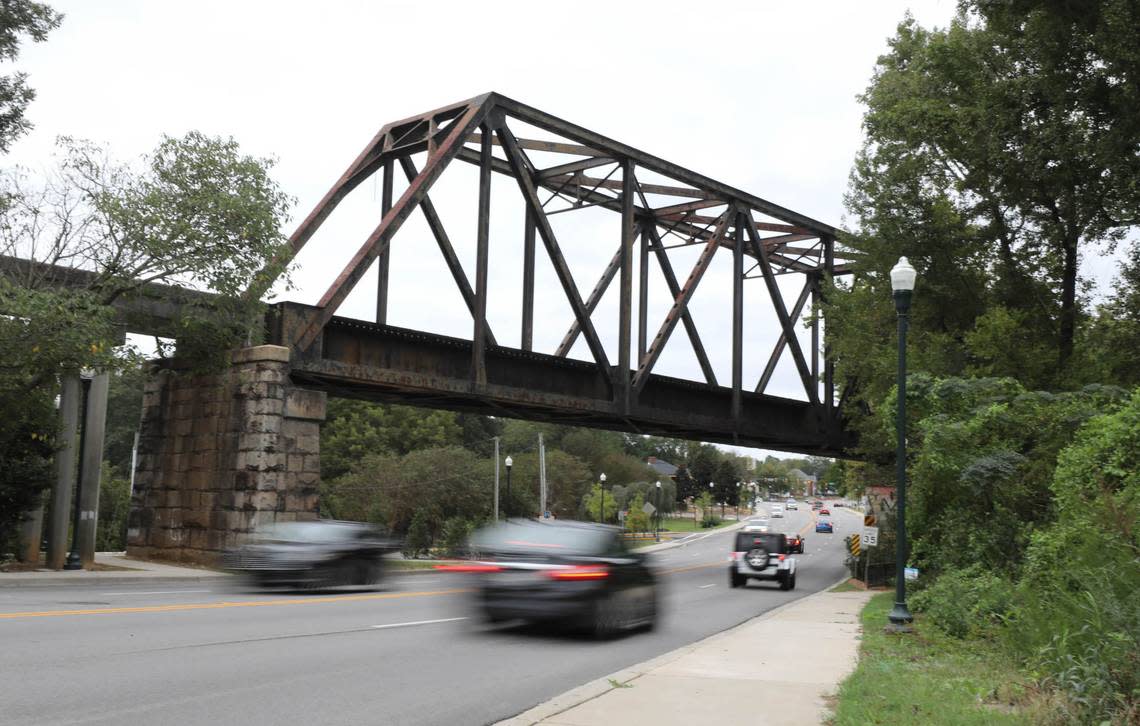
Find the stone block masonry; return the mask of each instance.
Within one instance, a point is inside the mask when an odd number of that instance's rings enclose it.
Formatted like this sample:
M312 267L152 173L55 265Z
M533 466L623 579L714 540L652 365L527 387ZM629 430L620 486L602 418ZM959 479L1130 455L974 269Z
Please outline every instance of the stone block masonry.
M218 563L220 552L241 542L256 527L273 522L317 518L319 475L319 429L327 408L325 393L294 387L290 382L289 348L274 346L258 346L234 352L230 369L215 375L192 375L156 365L146 384L128 534L128 555L210 565Z

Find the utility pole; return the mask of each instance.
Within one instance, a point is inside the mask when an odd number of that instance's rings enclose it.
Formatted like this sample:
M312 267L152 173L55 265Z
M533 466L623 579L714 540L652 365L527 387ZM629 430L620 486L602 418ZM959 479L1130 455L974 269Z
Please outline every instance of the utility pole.
M538 437L539 463L540 495L539 517L544 519L547 509L547 488L545 464L545 451L544 447L543 434L539 432Z
M493 437L494 443L494 459L495 463L494 470L494 484L493 507L493 520L497 522L499 518L499 449L500 437Z

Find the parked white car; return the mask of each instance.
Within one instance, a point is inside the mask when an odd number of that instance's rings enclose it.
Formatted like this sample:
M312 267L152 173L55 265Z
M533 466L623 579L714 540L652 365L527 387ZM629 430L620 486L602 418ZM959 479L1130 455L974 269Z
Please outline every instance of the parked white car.
M793 498L788 498L785 504L788 511L794 510L798 510L798 502Z

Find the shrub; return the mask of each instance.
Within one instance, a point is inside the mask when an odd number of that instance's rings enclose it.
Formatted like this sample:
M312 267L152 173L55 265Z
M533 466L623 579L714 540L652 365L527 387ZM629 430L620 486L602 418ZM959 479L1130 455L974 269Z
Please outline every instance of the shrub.
M431 546L432 542L426 516L422 510L417 510L412 517L410 525L404 542L403 551L404 556L410 558L417 558L427 553Z
M913 596L911 603L917 611L924 612L937 627L952 636L962 638L972 635L981 635L989 632L1008 618L1013 607L1013 588L1010 583L978 565L943 574L930 586Z
M468 538L472 528L472 523L465 518L456 516L450 518L445 521L442 529L440 546L444 553L450 556L460 556L465 552Z

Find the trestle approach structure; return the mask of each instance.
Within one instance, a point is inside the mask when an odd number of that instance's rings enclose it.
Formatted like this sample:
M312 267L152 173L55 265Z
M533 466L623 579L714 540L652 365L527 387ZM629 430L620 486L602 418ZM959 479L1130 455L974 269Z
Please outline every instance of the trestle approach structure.
M289 239L294 256L350 192L373 175L380 175L382 218L315 306L280 302L270 315L269 342L292 348L291 377L297 384L339 395L645 433L825 455L843 455L852 443L836 400L832 360L821 341L820 314L812 317L809 350L802 346L796 330L808 304L818 313L825 279L848 271L837 258L835 228L493 92L383 126ZM387 326L390 246L399 243L398 230L419 209L474 320L469 340ZM492 177L507 176L524 201L520 347L499 345L486 320ZM574 278L550 219L554 214L597 207L621 216L613 257L589 292ZM433 184L458 161L478 169L476 259L473 284L466 273L430 196ZM700 283L731 287L731 383L719 383L689 304ZM540 241L574 316L566 334L552 354L534 351L535 259ZM744 385L745 283L759 279L781 330L757 384ZM678 326L684 328L705 380L691 381L654 374L654 367ZM374 322L337 317L337 310L374 264L379 268ZM616 361L611 361L591 315L615 278L619 292ZM792 356L805 401L765 393L782 355ZM673 301L662 320L650 320L647 302L651 257L659 268ZM694 246L701 252L691 270L677 272L669 250ZM732 255L731 279L705 279L715 254ZM802 289L789 306L776 277L791 274L803 277ZM580 335L592 361L567 358ZM397 172L409 182L401 195L393 200ZM511 129L524 126L537 138L521 138Z

